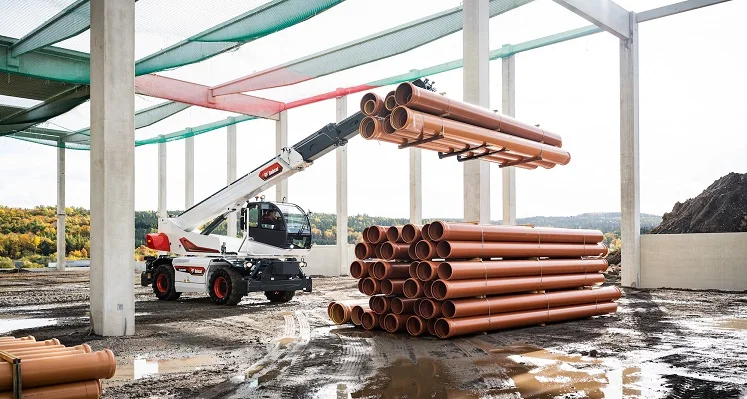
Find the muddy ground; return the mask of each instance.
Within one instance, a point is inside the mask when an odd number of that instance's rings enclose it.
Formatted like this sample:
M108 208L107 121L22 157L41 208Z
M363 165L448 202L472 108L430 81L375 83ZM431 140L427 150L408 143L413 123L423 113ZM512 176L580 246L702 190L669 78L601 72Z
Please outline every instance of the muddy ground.
M260 293L248 296L236 307L216 307L204 296L186 295L176 302L157 302L149 289L136 285L136 336L120 338L105 338L91 335L88 316L88 272L60 272L0 273L0 335L34 335L39 339L58 338L66 345L88 343L96 349L111 348L119 359L116 377L104 382L104 398L366 398L370 397L451 398L552 398L607 397L738 398L747 396L747 294L664 290L626 290L617 314L578 321L444 340L363 331L347 326L332 326L325 313L328 301L360 297L352 278L316 278L313 293L297 295L289 304L270 305Z

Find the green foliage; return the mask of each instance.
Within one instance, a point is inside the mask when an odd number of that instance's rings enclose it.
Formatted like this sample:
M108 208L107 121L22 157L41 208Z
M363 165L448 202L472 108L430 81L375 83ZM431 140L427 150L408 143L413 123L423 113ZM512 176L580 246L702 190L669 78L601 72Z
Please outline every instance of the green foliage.
M0 269L5 268L12 268L15 266L14 265L13 261L9 258L0 256Z

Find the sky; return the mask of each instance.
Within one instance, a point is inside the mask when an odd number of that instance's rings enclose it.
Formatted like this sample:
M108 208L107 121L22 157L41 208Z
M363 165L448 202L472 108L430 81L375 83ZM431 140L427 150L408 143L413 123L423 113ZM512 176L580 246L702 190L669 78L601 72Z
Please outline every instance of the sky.
M659 214L670 211L675 202L694 197L718 178L730 172L746 173L747 131L744 122L747 86L747 55L741 50L747 29L741 18L747 14L747 0L734 1L640 24L640 162L641 212ZM573 159L568 165L546 170L517 170L517 216L568 216L586 212L620 211L619 108L619 40L604 32L516 55L516 118L560 134ZM166 71L162 75L209 85L218 84L460 5L454 0L348 0L309 20L203 62ZM348 213L407 218L409 211L409 152L388 144L355 138L348 143ZM217 0L212 2L192 1L188 8L182 0L140 0L137 4L136 60L263 3L264 1ZM462 34L458 32L411 51L396 56L292 86L258 91L250 94L285 102L458 59L462 57ZM24 207L56 204L56 148L0 137L0 205ZM538 0L490 20L490 50L590 24L550 0ZM462 217L462 165L451 159L439 160L435 153L423 151L423 217ZM331 153L289 180L289 200L315 212L335 212L335 156ZM226 128L195 137L195 198L196 202L222 188L226 182ZM237 124L239 177L275 156L275 121L257 120ZM157 206L157 145L136 147L136 210L154 210ZM294 143L336 119L334 99L289 110L289 143ZM66 205L89 207L89 152L68 150L66 154ZM136 132L137 140L221 119L232 114L192 107L173 117ZM184 209L184 142L168 143L167 200L169 210ZM68 3L62 0L32 0L38 11L0 24L0 35L18 37ZM438 91L456 99L462 99L462 69L431 76ZM74 130L89 126L89 105L84 104L44 126ZM490 109L501 109L501 59L490 62ZM501 218L501 169L491 165L491 217ZM618 0L627 10L640 11L668 4L669 0ZM87 52L88 32L58 44L63 47ZM348 114L356 113L362 93L348 96ZM154 105L162 100L136 96L136 109ZM383 87L374 91L382 95L394 87ZM274 188L266 193L268 199L274 199Z

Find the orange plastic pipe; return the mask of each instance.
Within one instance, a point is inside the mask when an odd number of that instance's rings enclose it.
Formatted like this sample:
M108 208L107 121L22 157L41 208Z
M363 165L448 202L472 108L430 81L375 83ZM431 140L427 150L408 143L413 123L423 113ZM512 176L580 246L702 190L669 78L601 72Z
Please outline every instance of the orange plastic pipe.
M367 116L383 116L390 112L385 108L385 104L383 99L373 92L369 92L364 94L360 102L360 108L362 113Z
M460 258L493 258L497 257L508 258L549 257L605 256L609 250L603 243L591 244L574 244L505 242L453 241L439 241L436 247L436 253L438 257L443 259ZM420 251L420 243L417 250L419 256L426 253ZM425 252L427 247L423 246Z
M356 260L351 263L350 268L350 275L355 278L359 279L367 277L371 274L369 274L370 267L376 262L367 262L360 260Z
M350 318L351 322L355 325L361 326L361 317L365 310L366 310L370 309L368 305L364 304L362 305L357 305L353 306L351 311Z
M409 257L408 250L411 244L401 243L395 243L387 241L381 244L381 257L386 260L403 259L410 259Z
M441 306L444 318L458 318L472 316L513 312L522 310L543 309L550 307L556 307L613 301L622 297L619 287L609 286L597 289L569 290L527 294L492 296L484 298L457 299L444 301Z
M410 278L417 279L417 268L420 262L416 260L411 263L408 269L408 273ZM411 245L411 249L413 247L412 243Z
M541 160L563 165L568 164L571 158L568 152L557 147L529 140L519 137L469 124L464 123L417 111L399 105L392 112L390 118L392 126L396 129L429 136L440 133L444 138L463 142L471 146L485 145L505 148L513 154L525 157L539 157Z
M454 319L440 318L435 324L435 333L440 338L449 338L454 336L470 334L479 332L492 331L531 325L554 322L578 319L599 315L616 312L618 306L613 302L604 302L597 304L588 304L536 310L519 311L488 316L474 316Z
M381 244L374 244L374 256L379 259L382 259L381 249L383 244L379 243Z
M416 301L413 306L413 313L421 317L423 317L420 313L420 304L426 299L424 298L415 298Z
M369 309L370 310L365 310L361 317L361 326L366 330L372 330L379 327L379 315Z
M445 240L464 241L520 242L543 243L565 243L592 244L602 242L604 238L603 233L598 230L573 229L502 225L480 225L461 223L447 223L440 221L434 221L429 228L429 237L435 241Z
M414 312L414 308L415 302L419 300L415 298L410 299L410 298L393 297L391 303L391 309L392 313L399 314L408 314Z
M429 334L435 336L436 334L435 326L438 319L439 318L432 318L434 319L430 319L426 320L426 328Z
M378 314L385 314L390 311L391 307L392 298L382 295L378 295L370 297L369 302L369 308Z
M384 100L385 106L386 109L391 112L391 110L395 108L397 104L396 105L395 94L395 90L391 91L386 95Z
M420 240L416 245L415 253L419 260L429 260L435 258L437 255L437 243L432 241Z
M417 278L423 281L429 281L438 278L438 271L440 262L427 261L423 261L418 264L416 272L417 274Z
M359 281L358 279L357 287L359 291L360 292L364 294L366 293L363 290L363 285L364 279L360 279Z
M433 298L432 290L432 286L435 280L430 280L432 281L428 281L422 282L423 288L423 295L427 298Z
M386 295L391 295L400 296L404 294L404 286L406 279L399 279L395 280L391 279L386 279L381 281L381 292Z
M362 232L362 236L363 242L369 243L368 238L367 239L368 235L367 236L369 228L370 227L365 227Z
M385 318L388 313L384 314L382 314L378 315L378 319L379 327L380 329L385 330Z
M503 131L512 135L537 142L543 143L562 148L562 141L559 135L504 115L499 114L487 109L463 102L454 100L415 86L411 83L407 82L399 85L395 91L395 100L398 105L406 106L424 112L437 115L447 115L448 118L488 129Z
M410 263L396 263L385 261L378 261L371 266L370 272L371 276L379 280L390 279L404 279L409 277L409 273ZM402 245L408 245L407 243Z
M442 300L456 298L465 298L486 295L495 295L540 290L566 289L576 287L589 286L604 283L604 275L600 273L591 273L589 274L576 274L523 277L511 277L487 279L461 280L449 281L435 280L432 287L432 293L435 299Z
M406 328L408 333L413 336L419 336L426 332L426 324L424 319L419 316L415 315L410 315L406 322Z
M354 252L357 259L361 260L373 258L375 255L374 245L370 243L366 242L357 243L354 249Z
M388 241L393 242L401 243L405 241L403 240L402 236L402 232L403 226L392 226L387 229L386 236Z
M544 275L601 272L608 268L607 260L603 258L597 259L553 259L519 260L477 261L461 261L441 262L438 266L438 278L445 280L457 280L487 278Z
M44 399L98 399L101 395L101 386L99 380L90 380L88 381L74 382L70 383L53 385L27 389L24 386L23 393L23 398ZM13 399L13 393L9 391L7 392L0 392L0 399Z
M423 226L412 224L405 224L402 229L402 235L403 241L410 244L415 242L419 240L421 236L421 227Z
M35 341L35 337L31 336L18 337L18 338L11 336L2 336L4 337L0 337L0 341L6 341L10 340L13 341L20 340L24 340Z
M47 358L66 356L76 354L91 353L81 350L74 349L70 349L65 351L42 353L28 354L17 356L23 360L27 360Z
M382 293L381 288L381 282L371 277L368 277L364 279L363 278L361 287L364 294L370 296Z
M410 315L389 313L384 318L384 328L387 332L394 333L398 331L405 330L407 321Z
M411 259L416 260L417 258L416 251L415 253L417 242L412 242L414 243L410 243L408 249L408 257Z
M378 244L382 243L387 240L386 234L388 230L381 226L370 226L367 233L369 242L373 244Z
M76 346L68 347L61 345L54 345L42 347L21 349L12 349L5 351L17 357L21 357L31 355L35 355L49 353L63 353L68 352L74 350L80 350L86 353L93 352L90 346L86 344Z
M6 350L20 348L27 348L42 347L52 345L60 345L60 341L55 338L43 341L18 340L7 342L4 341L0 342L0 350Z
M23 388L29 388L96 379L105 379L112 378L116 370L116 360L111 350L105 349L104 350L91 353L77 354L65 356L21 361L21 370ZM0 363L0 391L12 390L12 366L8 363Z
M328 312L331 320L336 324L342 324L350 322L351 318L352 307L356 305L367 305L369 301L368 299L364 300L338 301L333 302L329 305Z
M403 286L403 293L405 297L410 298L415 298L419 297L423 295L423 285L419 280L412 278L406 280Z
M421 229L421 238L424 240L430 240L429 233L428 235L428 230L430 226L430 223L427 223L423 225Z
M440 317L442 313L441 307L441 302L433 299L423 299L419 305L419 313L423 318L428 319Z

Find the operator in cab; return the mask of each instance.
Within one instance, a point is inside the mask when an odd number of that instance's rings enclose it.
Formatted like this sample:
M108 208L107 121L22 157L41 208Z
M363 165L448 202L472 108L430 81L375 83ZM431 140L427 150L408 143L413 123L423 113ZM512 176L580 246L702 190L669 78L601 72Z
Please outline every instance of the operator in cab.
M261 221L262 227L264 228L276 230L283 230L283 222L282 217L277 210L269 209L264 210Z

